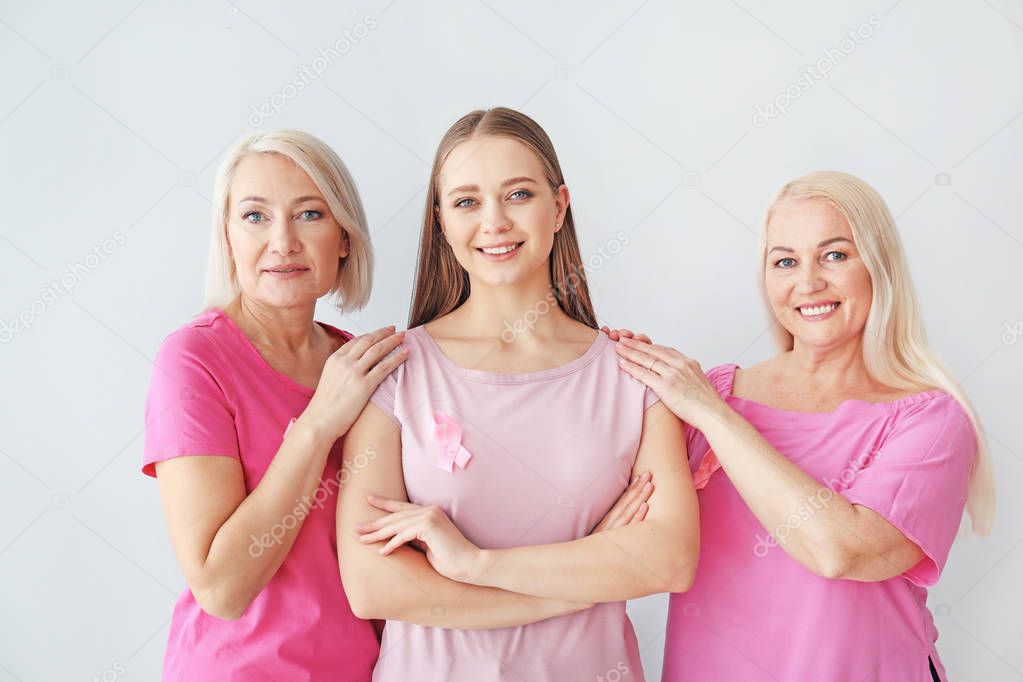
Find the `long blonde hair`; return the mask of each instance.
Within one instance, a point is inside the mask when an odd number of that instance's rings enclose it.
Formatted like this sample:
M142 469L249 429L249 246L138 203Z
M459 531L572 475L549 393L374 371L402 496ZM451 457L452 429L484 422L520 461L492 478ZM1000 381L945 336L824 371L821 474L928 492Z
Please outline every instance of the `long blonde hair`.
M828 200L844 217L850 226L854 241L871 279L873 291L871 305L863 334L863 357L867 371L874 380L893 388L922 391L937 388L951 394L962 406L971 420L977 440L977 450L969 484L967 507L974 532L987 536L993 524L995 512L995 495L990 450L975 408L928 343L923 325L921 313L894 220L881 196L868 184L855 176L833 171L819 171L803 176L784 185L770 203L763 220L759 274L761 291L774 322L772 330L778 346L784 352L792 350L794 338L772 314L765 287L767 244L767 228L775 208L782 200L818 198Z
M328 294L336 294L336 306L345 311L359 310L365 306L371 292L373 261L372 248L364 209L355 183L345 164L327 144L310 134L295 130L280 129L249 134L232 146L221 162L214 180L212 228L207 268L204 308L227 306L241 291L227 241L227 228L229 217L229 189L240 160L251 154L279 154L291 160L308 175L321 193L327 205L349 243L349 255L339 259L338 275Z
M443 236L438 215L439 173L448 156L457 145L474 137L499 136L516 140L534 152L544 168L546 181L554 192L565 182L553 144L544 130L528 116L512 109L498 107L487 110L477 110L463 116L450 127L442 139L435 154L426 196L415 285L408 326L412 328L439 318L458 307L467 300L470 290L469 274L461 267ZM593 328L598 326L588 290L586 275L577 241L570 205L566 211L561 229L555 233L549 264L553 294L559 306L568 316Z

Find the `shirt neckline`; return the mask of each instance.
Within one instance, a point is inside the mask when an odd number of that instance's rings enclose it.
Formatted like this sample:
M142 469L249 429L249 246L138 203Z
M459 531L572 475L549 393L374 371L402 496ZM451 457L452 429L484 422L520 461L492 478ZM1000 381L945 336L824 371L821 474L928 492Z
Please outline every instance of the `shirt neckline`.
M463 366L446 355L437 342L426 329L424 324L409 330L406 332L421 335L425 342L443 365L467 379L481 382L510 384L555 379L576 372L592 362L604 350L609 338L606 333L598 329L595 339L584 353L568 363L548 369L522 373L506 373L480 370Z
M264 369L277 378L280 382L304 395L311 397L315 391L275 369L262 355L247 336L234 321L222 308L214 306L209 309L214 317L223 320L227 327L236 338L254 357L257 362L261 364ZM339 336L345 344L351 339L351 335L330 324L313 320L333 336Z
M737 364L731 364L728 369L725 399L729 402L734 402L753 407L760 410L788 417L817 418L830 418L842 411L856 407L864 409L880 409L890 411L912 404L943 396L949 394L939 389L934 389L913 394L893 400L874 402L851 398L843 401L830 411L807 411L793 410L775 407L761 402L733 395L734 380L736 371L742 368Z

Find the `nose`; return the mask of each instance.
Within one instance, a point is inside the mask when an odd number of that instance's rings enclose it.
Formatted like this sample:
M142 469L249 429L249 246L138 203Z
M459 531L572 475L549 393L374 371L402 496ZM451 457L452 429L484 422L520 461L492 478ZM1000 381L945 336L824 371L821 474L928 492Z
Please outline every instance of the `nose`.
M297 237L297 233L292 220L288 219L278 221L273 225L268 236L268 249L273 253L285 256L298 252L301 248L301 244Z
M491 202L482 210L481 224L481 228L484 233L491 234L504 232L510 229L511 225L503 206L500 202Z
M814 294L826 288L827 284L818 265L815 263L803 268L796 286L796 292L801 295Z

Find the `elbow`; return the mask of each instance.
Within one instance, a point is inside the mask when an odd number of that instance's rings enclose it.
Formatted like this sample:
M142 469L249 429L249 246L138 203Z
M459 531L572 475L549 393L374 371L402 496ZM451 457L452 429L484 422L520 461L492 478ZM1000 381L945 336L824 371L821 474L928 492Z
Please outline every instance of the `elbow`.
M377 619L384 620L387 618L379 613L377 606L369 596L358 590L352 590L345 586L345 591L351 611L358 618L365 620Z
M692 586L695 580L699 554L699 541L698 537L682 539L675 537L665 544L667 548L662 554L664 562L660 575L665 577L657 587L656 592L662 592L679 593L688 591Z
M243 617L251 603L251 599L242 599L234 595L226 594L221 590L214 589L202 591L190 586L193 596L203 612L218 619L228 621L236 621Z
M379 601L373 597L376 592L370 584L368 579L359 575L357 571L351 569L351 566L347 572L342 569L342 586L346 596L350 610L358 618L365 620L377 619L386 620L389 616L383 613Z
M662 591L673 593L680 593L688 591L692 587L696 576L698 552L689 551L677 552L668 565L668 579Z
M833 547L822 551L817 555L812 557L806 566L812 573L819 577L832 580L847 579L854 573L855 560L851 553L840 547Z
M695 580L696 569L695 564L691 564L687 563L677 567L673 571L664 591L672 593L680 593L687 592L692 586Z

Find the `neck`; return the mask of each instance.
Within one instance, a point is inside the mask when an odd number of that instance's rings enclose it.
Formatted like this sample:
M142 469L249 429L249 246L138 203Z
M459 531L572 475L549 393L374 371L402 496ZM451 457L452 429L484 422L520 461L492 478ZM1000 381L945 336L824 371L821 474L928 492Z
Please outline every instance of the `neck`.
M499 286L494 286L476 281L471 281L471 293L463 305L453 312L464 336L499 339L506 344L518 340L553 338L570 318L558 305L552 289L549 273L544 268L528 282Z
M788 353L788 369L798 375L804 380L819 386L837 386L863 383L869 380L863 357L862 339L858 337L836 347L824 348L800 343L799 339L794 340L793 350Z
M267 345L296 354L310 350L314 344L316 330L314 321L315 303L284 307L271 307L249 298L243 293L224 309L251 341L258 344Z

